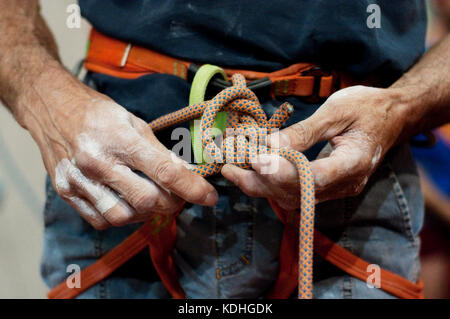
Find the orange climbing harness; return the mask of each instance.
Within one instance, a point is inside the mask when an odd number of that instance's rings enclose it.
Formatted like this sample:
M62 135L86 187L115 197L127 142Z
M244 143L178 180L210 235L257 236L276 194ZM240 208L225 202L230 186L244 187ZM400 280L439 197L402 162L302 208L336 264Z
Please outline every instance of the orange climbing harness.
M364 281L372 274L367 272L369 264L342 247L333 242L314 228L314 183L308 161L304 155L299 152L285 148L279 149L271 149L263 145L252 143L263 128L268 133L281 127L293 112L292 106L285 102L268 121L256 96L246 85L245 76L236 72L232 76L232 86L223 90L211 100L188 106L177 111L158 118L149 124L153 131L158 131L196 118L201 117L201 140L204 151L212 162L195 166L191 169L195 173L205 177L219 173L225 161L243 168L248 168L257 155L263 153L276 154L287 159L295 165L298 173L301 204L299 208L300 212L283 210L274 202L269 200L270 205L285 226L280 249L279 262L279 274L272 289L268 294L267 298L288 298L298 286L298 297L308 299L313 297L313 250L324 259L351 275ZM81 271L81 288L69 288L64 281L48 293L48 298L73 298L105 278L148 245L153 264L163 283L174 298L186 298L185 294L178 280L176 268L171 253L174 248L176 237L176 217L181 211L174 215L164 215L156 214L128 238L93 264ZM423 286L421 282L415 284L391 272L381 269L380 274L380 288L393 295L402 298L423 298L422 292ZM228 111L227 131L224 135L222 148L217 147L211 130L218 111ZM95 62L103 57L97 52L89 51L87 68L94 71L107 73L105 67L110 58L106 56L103 62L93 67L92 56L96 56ZM150 72L174 59L160 55L160 59L155 63L153 68L140 73ZM243 150L244 160L238 157L239 150ZM123 75L112 67L115 76ZM91 36L91 51L98 43L93 43ZM115 50L113 46L106 46L105 50ZM233 135L228 135L228 129L233 129ZM103 46L108 38L102 36ZM111 39L113 44L119 41Z

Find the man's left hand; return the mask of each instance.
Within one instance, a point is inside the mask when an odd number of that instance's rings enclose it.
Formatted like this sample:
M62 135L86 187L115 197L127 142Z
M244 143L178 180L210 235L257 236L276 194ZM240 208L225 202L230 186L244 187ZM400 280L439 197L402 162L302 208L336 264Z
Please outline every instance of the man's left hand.
M395 89L383 89L361 86L354 86L336 92L310 117L270 136L268 140L268 146L288 147L300 151L305 151L317 142L326 140L330 141L319 155L317 159L311 162L311 168L314 176L315 184L316 201L318 202L358 195L362 191L371 175L375 170L388 150L395 144L402 132L405 123L400 93ZM252 164L253 170L244 170L230 164L225 165L222 170L223 175L243 190L248 196L269 198L274 200L282 207L286 209L298 208L299 204L298 179L296 170L293 164L283 158L267 155ZM270 174L264 174L266 166L274 164L267 161L279 160L278 169Z

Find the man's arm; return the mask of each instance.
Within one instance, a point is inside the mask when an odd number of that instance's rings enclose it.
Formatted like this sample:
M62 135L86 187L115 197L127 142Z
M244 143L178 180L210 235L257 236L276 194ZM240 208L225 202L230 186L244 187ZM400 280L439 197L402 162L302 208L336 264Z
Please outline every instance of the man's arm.
M346 88L335 93L310 117L272 136L272 145L288 146L299 151L304 151L319 141L328 140L329 144L311 165L315 180L316 197L319 202L339 198L358 195L362 190L369 178L390 148L396 144L404 142L416 134L433 128L450 121L450 34L425 54L416 65L389 88L382 89L360 86ZM279 161L279 168L275 174L267 175L263 174L267 161L259 161L253 165L254 171L246 171L227 164L222 171L223 175L235 183L246 193L251 196L272 198L282 207L289 209L298 207L299 202L298 193L291 191L297 188L297 174L295 169L288 161L278 158L273 158Z
M155 137L146 123L128 112L109 98L87 87L71 75L59 62L55 41L40 14L38 0L0 0L0 98L11 111L19 123L28 130L38 145L46 168L57 192L89 222L97 228L102 229L112 225L116 226L148 219L154 212L171 213L177 211L184 200L203 205L215 205L217 194L213 187L202 178L191 172L180 163L174 160L170 153ZM134 171L142 171L149 179L140 176Z
M6 1L2 0L0 3L0 70L0 97L6 106L10 108L15 114L21 115L19 111L20 105L19 97L23 96L24 92L31 87L33 83L46 68L54 68L54 72L64 74L67 72L60 66L57 47L53 37L45 22L39 12L39 6L38 1L28 1L24 0L14 1Z
M427 51L420 61L391 86L391 89L396 89L401 94L403 101L403 111L405 118L404 128L402 133L398 142L406 141L416 134L435 128L450 121L450 35L447 35L443 40Z

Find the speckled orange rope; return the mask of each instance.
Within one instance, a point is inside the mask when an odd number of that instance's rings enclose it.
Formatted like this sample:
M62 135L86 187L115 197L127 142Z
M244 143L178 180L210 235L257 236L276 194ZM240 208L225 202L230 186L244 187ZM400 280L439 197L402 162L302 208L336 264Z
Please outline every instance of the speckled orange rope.
M225 89L218 94L211 100L188 106L175 112L162 116L149 124L152 129L156 131L194 119L201 116L201 133L202 145L205 153L212 162L194 166L192 171L204 177L210 176L219 173L225 162L234 164L242 168L251 168L251 162L255 160L258 154L276 154L287 159L295 165L298 172L301 203L300 207L299 236L298 285L298 297L303 300L312 298L313 287L312 283L314 216L314 184L309 162L302 153L286 148L272 149L254 142L262 128L268 134L274 129L278 129L283 125L293 112L293 106L286 102L273 114L272 118L268 120L255 94L246 87L245 78L240 74L234 74L232 78L233 86ZM215 117L219 111L228 111L228 122L227 129L233 129L236 137L224 133L223 152L215 143L212 129ZM239 150L244 150L242 158L239 158ZM234 151L238 149L238 154Z

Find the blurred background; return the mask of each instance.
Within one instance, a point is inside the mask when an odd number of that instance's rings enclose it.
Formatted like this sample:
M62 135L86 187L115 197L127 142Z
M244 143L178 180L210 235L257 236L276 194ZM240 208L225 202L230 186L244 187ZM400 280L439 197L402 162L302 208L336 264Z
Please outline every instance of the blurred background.
M422 187L426 205L426 212L424 226L421 232L421 260L422 266L421 277L425 284L425 298L450 298L450 123L433 131L436 138L435 146L424 148L416 147L412 148L414 156L418 164L421 176ZM428 29L426 42L428 48L450 32L450 0L433 0L427 1L428 9Z
M42 211L45 199L44 189L45 173L38 149L27 132L20 127L4 107L0 105L0 298L45 298L47 289L41 279L39 271L43 232ZM424 230L422 232L422 278L425 283L425 294L427 298L450 298L450 125L434 130L438 142L431 148L412 148L421 171L423 187L427 205L427 213ZM67 6L78 1L74 0L40 0L42 13L53 33L59 46L60 55L65 66L71 70L84 55L89 27L84 20L79 30L66 28ZM427 46L429 47L450 31L450 0L427 1L428 7L429 25L427 37Z

